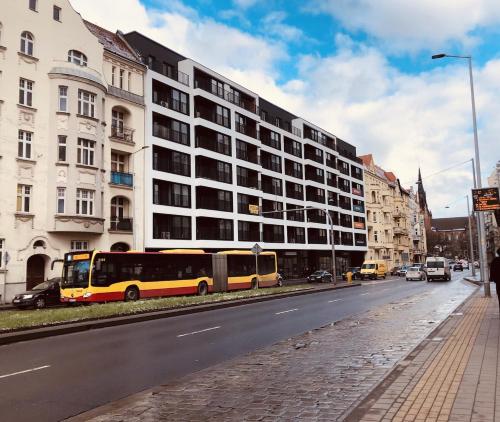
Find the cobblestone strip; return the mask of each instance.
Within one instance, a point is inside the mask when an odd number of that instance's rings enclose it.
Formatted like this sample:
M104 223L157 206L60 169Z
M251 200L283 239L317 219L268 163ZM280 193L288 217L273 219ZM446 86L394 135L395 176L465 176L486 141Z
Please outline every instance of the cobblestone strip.
M363 422L374 421L391 421L396 422L419 421L440 422L450 420L450 413L468 361L470 357L488 304L491 300L477 297L467 305L465 315L459 323L455 323L450 319L438 333L448 340L445 342L432 341L422 348L409 362L409 366L403 370L380 397L376 399L369 409L361 419Z

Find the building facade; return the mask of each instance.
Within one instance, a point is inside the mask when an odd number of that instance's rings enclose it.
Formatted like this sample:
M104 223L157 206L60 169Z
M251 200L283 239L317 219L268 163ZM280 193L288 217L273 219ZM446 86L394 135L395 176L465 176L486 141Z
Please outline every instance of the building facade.
M496 210L498 211L485 213L486 247L487 245L487 259L489 263L496 255L497 248L500 248L500 210ZM488 178L488 187L498 187L500 190L500 160L496 165L490 176Z
M136 32L125 35L127 40L140 54L148 69L145 85L146 111L146 145L150 147L145 162L146 205L144 233L146 250L159 250L169 248L200 248L211 251L239 248L249 249L257 242L265 249L278 251L280 268L290 277L301 276L312 269L331 268L330 229L324 210L328 210L333 221L338 271L352 263L361 263L366 247L363 168L356 156L356 148L332 134L267 101L255 93L231 81L199 63L182 56Z
M27 0L12 2L2 10L0 26L0 175L5 191L0 200L0 293L4 302L10 300L15 294L61 273L60 261L66 252L73 249L121 249L133 243L131 230L117 230L112 221L114 204L124 204L114 198L127 198L129 206L133 209L133 192L141 189L141 176L126 183L117 183L112 168L114 150L129 156L136 147L142 147L144 110L142 105L144 68L133 51L119 34L106 33L107 45L88 26L66 0L43 1ZM128 85L113 90L112 66L123 67ZM135 130L133 138L126 138L116 127L120 119Z

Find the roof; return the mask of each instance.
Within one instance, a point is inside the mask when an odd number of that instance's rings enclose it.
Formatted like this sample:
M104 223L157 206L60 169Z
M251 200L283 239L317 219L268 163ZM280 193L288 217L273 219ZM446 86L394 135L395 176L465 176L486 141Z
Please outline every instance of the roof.
M368 166L372 163L374 162L372 154L368 154L366 155L362 155L357 158L360 158L362 160L363 164Z
M449 218L433 218L431 223L434 231L463 231L468 225L468 217L451 217Z
M88 29L98 38L99 42L103 45L105 49L113 53L135 62L141 62L140 57L128 44L122 37L119 32L114 33L103 28L95 24L88 21L84 20L84 22Z

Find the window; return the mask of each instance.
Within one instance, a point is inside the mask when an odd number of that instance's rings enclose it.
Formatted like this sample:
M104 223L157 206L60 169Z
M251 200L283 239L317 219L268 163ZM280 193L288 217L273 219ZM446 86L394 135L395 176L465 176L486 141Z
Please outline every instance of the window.
M114 86L115 86L115 77L116 67L114 66L112 66L111 77L111 85Z
M22 78L20 78L19 93L19 104L32 107L33 82Z
M175 215L153 213L153 239L180 239L191 240L191 217Z
M122 136L124 132L124 113L120 111L114 110L112 110L112 134L115 136Z
M69 62L82 66L87 66L87 57L82 53L76 50L69 50L68 53L68 62Z
M33 35L29 32L25 31L21 33L20 49L21 53L31 56L33 56L33 45L34 47Z
M76 202L76 214L81 215L85 215L92 216L94 213L94 191L90 190L82 189L77 189Z
M149 54L147 61L147 66L151 69L153 68L155 60L155 57L150 55Z
M65 212L65 195L66 189L62 187L58 187L57 190L57 213L61 214Z
M58 87L59 91L59 96L58 107L60 112L67 112L68 110L68 87L66 86L60 86Z
M35 11L37 11L37 0L29 0L29 9Z
M217 133L217 152L227 155L231 155L231 140L229 136L223 134Z
M117 172L125 172L125 169L126 155L112 152L111 155L111 170Z
M219 105L217 105L216 108L216 123L229 128L230 126L229 111L230 110L226 108Z
M80 138L78 139L77 158L77 163L92 166L94 165L94 150L95 142L90 140Z
M57 21L61 21L61 8L57 6L54 5L53 8L53 19Z
M127 88L130 92L132 88L131 81L131 77L132 75L130 71L128 73Z
M4 263L5 257L5 239L0 239L0 268L4 268L2 267L6 264Z
M171 90L172 105L172 109L181 113L185 114L189 114L188 97L189 96L185 93L174 89Z
M72 240L70 243L70 251L82 251L89 250L89 245L88 241L84 240Z
M17 195L16 212L30 212L31 199L32 191L32 187L33 186L29 185L17 184Z
M18 157L21 158L30 159L31 157L31 149L32 137L33 133L22 130L18 130Z
M58 161L65 162L66 160L66 141L67 137L63 135L59 135L58 138Z
M191 187L187 185L169 182L157 179L153 179L153 204L189 208L191 207Z
M78 114L85 116L91 117L95 117L95 101L96 95L87 91L79 90L78 93Z
M122 69L120 69L119 72L119 88L122 89L123 89L124 75L125 71Z
M374 231L374 242L378 242L378 231Z

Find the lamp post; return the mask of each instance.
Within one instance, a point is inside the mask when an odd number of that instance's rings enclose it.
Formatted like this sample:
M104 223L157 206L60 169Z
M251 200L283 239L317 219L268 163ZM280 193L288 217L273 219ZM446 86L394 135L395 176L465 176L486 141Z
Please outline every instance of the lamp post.
M469 196L468 194L463 198L466 198L467 204L467 213L469 230L469 262L472 262L472 276L475 277L476 273L474 263L474 252L473 245L472 224L472 217L470 212L469 201ZM446 206L445 208L450 208L450 206Z
M135 154L148 148L148 145L144 145L139 149L131 153L132 161L132 168L133 172L132 185L133 191L132 189L133 207L132 225L133 235L133 244L132 249L136 251L137 243L137 239L136 208L136 191L135 186L136 182L135 161Z
M284 213L291 212L307 210L320 210L326 214L329 222L330 230L331 249L332 259L332 278L333 283L336 283L336 263L335 244L333 224L333 220L328 210L320 207L308 206L306 207L297 208L282 210L270 211L260 212L261 217L262 215L269 214Z
M478 140L476 114L474 93L472 67L472 56L463 56L443 54L437 54L432 56L432 59L439 59L447 57L452 58L467 59L469 66L469 76L471 96L472 113L474 136L475 161L476 179L476 184L478 188L482 188L480 165L480 161ZM479 249L480 261L480 267L481 279L484 283L484 295L487 297L491 297L488 272L486 256L486 241L485 232L484 215L479 211L478 219L479 225L478 229L479 233L479 239L480 245Z

